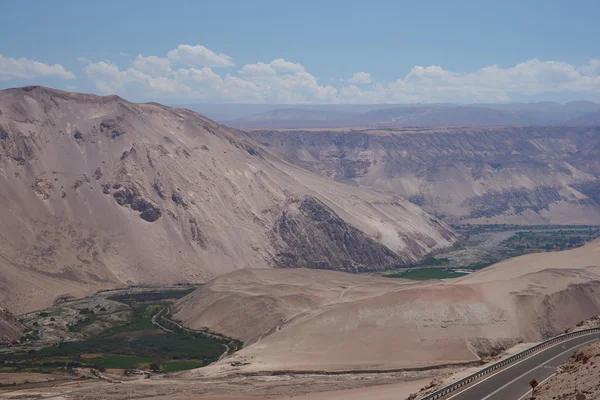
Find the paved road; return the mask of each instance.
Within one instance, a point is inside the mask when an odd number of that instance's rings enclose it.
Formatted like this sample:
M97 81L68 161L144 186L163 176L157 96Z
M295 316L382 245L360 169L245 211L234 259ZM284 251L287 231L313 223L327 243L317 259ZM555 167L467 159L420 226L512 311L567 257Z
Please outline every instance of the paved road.
M480 379L467 386L445 396L441 400L518 400L522 398L529 398L527 394L531 393L529 382L534 378L540 383L554 374L557 368L579 348L596 340L600 340L600 333L595 333L576 337L557 344L523 360L516 362L510 366Z

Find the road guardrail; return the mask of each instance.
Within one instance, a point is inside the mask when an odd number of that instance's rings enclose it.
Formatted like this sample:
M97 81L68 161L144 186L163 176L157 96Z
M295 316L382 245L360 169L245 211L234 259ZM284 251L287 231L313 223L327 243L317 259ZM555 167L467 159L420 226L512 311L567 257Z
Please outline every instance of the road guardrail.
M491 365L477 372L435 391L419 399L420 400L434 400L439 399L448 394L484 376L535 352L559 342L575 337L595 332L600 332L600 328L591 328L560 335L555 337L498 362Z

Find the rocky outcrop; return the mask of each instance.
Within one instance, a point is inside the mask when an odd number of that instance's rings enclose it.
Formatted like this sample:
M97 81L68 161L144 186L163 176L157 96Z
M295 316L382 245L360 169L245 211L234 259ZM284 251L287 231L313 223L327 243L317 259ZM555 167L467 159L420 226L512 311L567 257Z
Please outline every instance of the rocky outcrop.
M395 265L405 265L407 260L345 222L328 207L318 200L312 197L307 197L299 201L290 203L276 223L274 231L280 240L276 260L277 265L283 267L298 267L339 270L350 272L357 272L388 268Z
M472 210L468 216L470 218L492 217L505 214L510 212L518 214L528 210L538 213L543 210L549 210L550 204L570 200L561 194L558 188L546 186L537 186L533 190L524 188L512 189L508 189L501 191L489 191L483 195L471 197L460 204Z
M431 213L452 223L591 224L600 224L600 206L597 193L600 180L600 126L532 126L524 127L386 128L299 130L256 130L245 132L248 136L285 156L289 162L335 180L394 193L409 199Z
M14 315L0 307L0 344L8 344L13 343L18 341L23 331L23 327L17 320Z

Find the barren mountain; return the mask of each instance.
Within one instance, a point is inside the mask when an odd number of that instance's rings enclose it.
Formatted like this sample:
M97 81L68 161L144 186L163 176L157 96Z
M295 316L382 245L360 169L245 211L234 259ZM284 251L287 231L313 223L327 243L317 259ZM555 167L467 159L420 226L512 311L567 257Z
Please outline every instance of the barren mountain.
M600 111L596 111L594 112L588 113L579 117L573 119L569 121L571 124L578 125L600 125Z
M398 197L336 183L280 160L246 138L189 110L168 108L157 104L133 104L115 96L102 97L56 91L38 86L0 91L0 304L17 313L49 305L59 297L84 295L100 288L134 284L159 284L208 280L224 273L241 268L300 266L350 271L374 269L411 262L456 240L452 231L416 206Z
M528 255L505 261L463 278L445 281L414 282L310 270L264 270L238 271L220 277L179 301L174 308L176 318L193 328L206 327L245 339L250 345L234 355L206 370L208 374L228 371L249 372L281 370L382 370L422 367L452 363L472 362L523 341L534 342L561 332L600 312L600 240L580 248L563 252Z
M253 109L250 105L247 106L248 114L224 122L229 125L244 128L296 128L356 126L473 126L512 125L589 124L596 120L600 107L597 103L581 101L561 104L551 102L494 104L420 104L355 106L327 106L323 105L305 106L271 106L270 110L260 113L252 113ZM223 105L219 108L226 114L227 106ZM198 106L201 110L205 108L213 111L214 108Z
M428 211L451 222L538 224L600 224L600 127L564 126L534 126L530 127L483 127L368 129L350 128L303 130L248 130L247 135L299 166L338 181L348 182L405 196Z
M293 126L300 126L307 127L312 126L316 127L331 126L338 126L352 124L355 120L355 115L351 113L341 111L325 110L315 110L296 108L279 108L266 112L245 117L225 122L229 125L236 126L250 127L254 126L261 127L281 128Z

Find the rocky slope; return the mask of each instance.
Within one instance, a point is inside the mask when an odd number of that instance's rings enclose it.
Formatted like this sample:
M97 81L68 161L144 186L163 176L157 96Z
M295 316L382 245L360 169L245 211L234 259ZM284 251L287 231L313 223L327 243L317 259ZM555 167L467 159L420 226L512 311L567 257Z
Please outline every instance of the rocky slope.
M335 180L383 190L406 197L426 210L451 222L474 223L561 224L600 224L600 127L564 126L535 126L531 127L426 128L370 129L349 128L304 130L262 130L248 131L247 135L299 166Z
M238 271L220 277L180 300L174 307L174 317L190 327L198 329L205 327L245 340L248 345L233 356L197 373L249 372L292 370L311 371L388 370L470 362L495 354L521 341L534 342L554 335L600 313L600 240L580 248L563 252L534 254L508 260L462 278L452 280L420 282L343 274L331 271L299 270L266 270Z
M17 341L21 336L23 329L21 325L11 313L7 311L0 307L0 344L11 343Z
M306 266L342 270L375 269L416 260L427 253L454 243L454 233L416 206L400 198L329 181L282 161L246 138L189 110L167 108L158 104L133 104L115 96L102 97L62 92L40 87L1 90L0 96L0 304L17 313L48 305L60 297L83 295L100 288L131 284L158 284L207 280L238 268ZM318 242L306 240L311 237L319 237Z
M565 363L559 370L557 374L538 388L535 395L530 399L543 400L565 400L569 399L578 400L592 400L600 398L600 343L596 342L585 347L579 350L570 358Z

